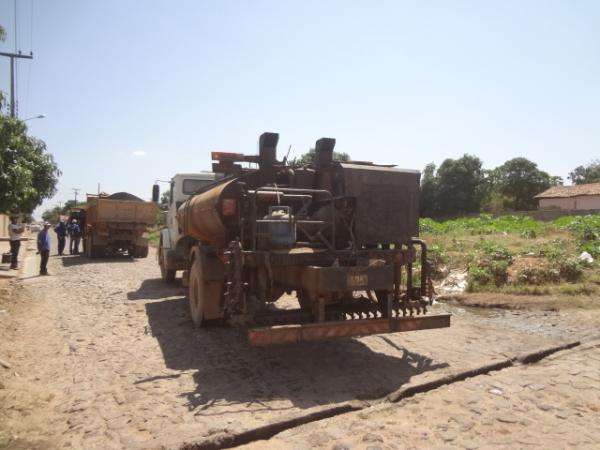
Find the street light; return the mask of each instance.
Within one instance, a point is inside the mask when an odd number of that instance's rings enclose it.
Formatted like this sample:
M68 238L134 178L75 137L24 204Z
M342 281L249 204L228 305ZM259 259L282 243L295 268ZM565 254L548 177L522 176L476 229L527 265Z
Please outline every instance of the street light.
M45 114L41 114L39 115L25 119L22 120L25 121L36 119L42 119L46 117L46 115Z

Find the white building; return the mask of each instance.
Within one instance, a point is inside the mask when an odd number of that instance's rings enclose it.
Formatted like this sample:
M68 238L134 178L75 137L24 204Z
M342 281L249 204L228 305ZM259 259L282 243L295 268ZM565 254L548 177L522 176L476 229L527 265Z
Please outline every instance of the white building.
M600 183L587 184L568 186L555 186L535 196L539 203L539 210L553 209L570 210L600 210Z

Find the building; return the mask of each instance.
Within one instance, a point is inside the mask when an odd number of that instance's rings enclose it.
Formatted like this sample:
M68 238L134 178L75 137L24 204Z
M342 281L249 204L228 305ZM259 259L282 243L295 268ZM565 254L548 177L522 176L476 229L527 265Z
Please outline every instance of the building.
M600 183L587 184L568 186L555 186L535 196L538 201L540 210L552 209L569 210L600 210Z

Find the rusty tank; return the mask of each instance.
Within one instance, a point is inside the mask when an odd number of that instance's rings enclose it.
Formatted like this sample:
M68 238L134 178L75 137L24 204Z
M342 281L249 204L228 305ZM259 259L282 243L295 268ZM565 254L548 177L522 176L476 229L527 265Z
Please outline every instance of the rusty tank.
M420 172L364 162L339 162L332 159L336 139L322 138L316 142L313 162L305 166L291 165L276 159L277 133L265 133L259 137L259 155L213 152L213 172L223 175L214 182L203 187L180 206L177 216L180 231L187 236L188 269L184 274L193 322L197 325L216 320L245 328L251 346L443 327L451 325L448 314L426 315L432 299L427 262L427 246L418 236ZM278 301L295 293L298 305L296 309L278 308ZM256 164L257 168L244 167L243 162Z

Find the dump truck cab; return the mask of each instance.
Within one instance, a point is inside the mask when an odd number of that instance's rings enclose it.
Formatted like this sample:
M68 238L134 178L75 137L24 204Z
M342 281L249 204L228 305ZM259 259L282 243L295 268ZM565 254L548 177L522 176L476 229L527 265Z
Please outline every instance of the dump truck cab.
M157 255L163 281L168 282L173 282L177 271L186 269L187 246L186 241L186 237L182 234L176 218L178 208L193 194L206 185L211 183L216 179L217 175L211 172L201 172L197 173L182 173L174 175L169 183L168 208L164 212L166 215L165 222L165 226L161 231L159 245L159 249Z

